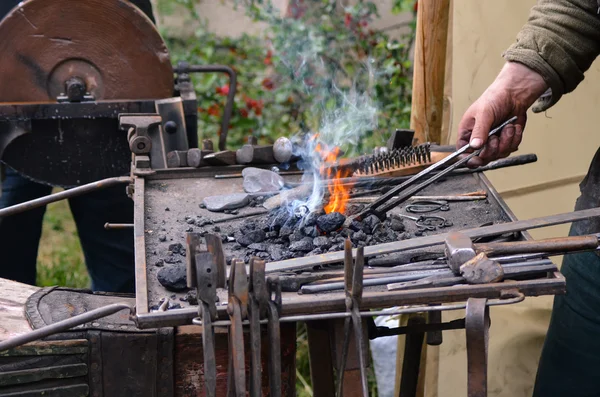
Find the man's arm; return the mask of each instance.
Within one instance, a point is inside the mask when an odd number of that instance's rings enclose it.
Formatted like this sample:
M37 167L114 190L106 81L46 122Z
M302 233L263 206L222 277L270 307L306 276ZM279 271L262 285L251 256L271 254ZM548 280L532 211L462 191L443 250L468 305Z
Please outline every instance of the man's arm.
M584 72L588 70L594 60L600 52L600 1L594 0L539 0L537 5L532 8L527 24L522 28L517 37L517 41L503 55L509 61L522 63L542 76L552 91L552 95L548 97L534 109L534 112L544 111L557 102L563 94L573 91L584 78Z
M487 134L491 128L513 116L519 117L514 125L506 127L499 136L492 137L481 154L470 161L469 166L479 166L501 157L505 157L516 150L521 140L527 117L527 111L539 97L540 101L533 110L537 112L544 111L557 102L565 94L574 90L583 79L583 75L600 52L600 14L598 16L599 0L538 0L537 5L532 9L527 23L518 34L517 41L503 55L508 61L496 79L481 96L465 113L458 127L457 147L461 147L470 142L474 148L479 148L488 141ZM541 95L548 91L549 95Z

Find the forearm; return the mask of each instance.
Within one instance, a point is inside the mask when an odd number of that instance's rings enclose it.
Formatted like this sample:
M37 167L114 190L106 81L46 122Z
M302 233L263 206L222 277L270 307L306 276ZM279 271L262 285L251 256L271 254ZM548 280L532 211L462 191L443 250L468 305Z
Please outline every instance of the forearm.
M590 66L600 52L600 16L598 12L599 3L595 0L539 0L536 6L532 8L528 22L518 34L517 41L503 55L508 61L517 62L523 64L540 75L552 91L552 95L535 107L534 111L543 111L555 104L563 95L574 90L584 78L584 73Z

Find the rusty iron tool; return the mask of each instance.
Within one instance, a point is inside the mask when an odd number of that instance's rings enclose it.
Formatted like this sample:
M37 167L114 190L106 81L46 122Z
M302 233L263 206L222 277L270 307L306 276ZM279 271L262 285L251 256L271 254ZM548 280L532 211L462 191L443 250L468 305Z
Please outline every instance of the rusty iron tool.
M167 154L167 167L170 168L188 167L188 161L187 159L188 155L188 151L178 150L173 150Z
M578 251L596 250L600 242L597 235L574 236L568 237L523 241L492 243L481 243L473 244L470 237L463 233L458 231L454 231L449 233L445 241L445 253L450 267L457 275L460 271L460 267L466 262L474 258L481 253L492 256L519 254L538 253L543 252L548 254Z
M254 257L250 259L249 268L250 268L249 287L249 307L250 333L251 368L250 373L250 397L261 397L262 393L262 389L261 382L262 378L261 373L261 326L260 321L267 317L268 295L265 272L265 261Z
M338 370L337 389L337 397L343 396L343 381L350 340L350 331L354 331L356 345L359 361L362 392L363 397L368 397L368 386L366 372L365 342L363 333L362 322L360 314L360 304L362 299L363 283L364 260L363 247L357 249L356 257L353 261L352 246L350 239L346 239L344 246L345 259L344 264L345 303L346 309L351 315L345 318L344 327L344 339L342 349L342 355Z
M363 286L368 287L396 283L404 283L413 281L432 280L443 278L453 278L455 275L449 268L437 270L408 272L392 276L382 275L382 277L368 278L363 280ZM511 270L505 272L514 277L525 275L529 275L537 273L545 273L556 269L555 265L552 265L552 268L543 268L539 266L536 268L531 264L526 261L525 262L513 263L509 265L505 265L501 268L508 266ZM300 294L310 294L341 290L346 286L343 282L330 282L311 285L305 285L300 288ZM523 272L520 271L523 267ZM539 265L540 263L534 263Z
M217 311L215 302L217 298L216 290L217 284L217 265L215 256L209 252L200 252L195 255L197 297L199 302L199 315L202 321L202 336L205 395L208 397L216 397L217 369L215 351L215 336L212 322L217 319ZM188 253L189 257L193 253Z
M284 137L280 137L274 142L273 147L273 155L276 162L281 163L287 163L291 161L294 157L293 152L293 144L288 138Z
M231 324L229 328L229 358L227 392L227 396L246 397L246 385L245 360L243 330L243 319L247 317L248 311L249 289L246 271L246 267L243 261L233 259L230 272L228 293L229 299L227 310L230 318Z
M466 229L460 232L471 238L495 236L511 232L516 232L578 221L600 216L600 208L589 209L518 221L497 224L489 226ZM449 233L442 233L434 235L365 247L364 251L365 257L369 257L410 250L443 245ZM335 263L341 263L344 259L344 251L337 251L313 256L308 256L281 261L267 263L267 273L294 271Z
M275 164L276 162L273 151L273 145L260 145L246 144L236 151L236 162L239 164Z
M445 165L450 164L461 155L472 149L469 143L453 153L428 167L403 183L394 188L369 205L360 213L355 218L362 219L371 214L381 217L391 209L402 203L423 189L464 164L471 158L478 155L482 149L476 150L465 157L457 161L418 185L411 188L410 186L414 184L419 180ZM513 117L489 132L489 137L500 131L507 125L515 121L518 117ZM393 198L398 193L399 197Z
M215 256L217 275L217 288L225 288L227 276L226 272L227 270L225 254L220 235L208 233L204 236L207 246L207 250Z
M469 284L484 284L502 281L504 277L504 272L502 266L497 262L488 258L485 253L479 253L478 255L466 262L460 266L460 273Z
M203 161L210 165L219 166L236 165L236 156L235 151L225 150L223 151L215 152L207 155L203 157Z
M187 287L191 289L196 287L196 283L197 279L196 270L197 266L195 261L196 259L196 254L202 252L201 246L202 240L200 233L190 233L188 232L186 236L186 279Z
M201 150L197 148L192 148L187 151L186 158L187 166L194 168L197 168L208 165L208 163L202 159L206 156L215 152L212 150Z
M280 322L280 315L282 304L282 290L277 276L272 276L267 278L267 289L269 297L267 303L268 333L269 345L269 364L268 362L270 393L270 397L282 397L282 385L281 376L282 372L281 361L281 345Z
M449 221L447 221L444 217L433 215L422 215L418 217L415 217L403 214L396 214L402 217L414 221L415 225L420 229L429 231L433 231L439 228L451 227L453 224Z

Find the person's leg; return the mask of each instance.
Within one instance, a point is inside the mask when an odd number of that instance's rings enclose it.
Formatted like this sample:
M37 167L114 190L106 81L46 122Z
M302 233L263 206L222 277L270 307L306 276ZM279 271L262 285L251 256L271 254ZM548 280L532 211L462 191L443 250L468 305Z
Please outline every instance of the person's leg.
M70 200L71 209L76 222L85 258L86 264L92 280L92 289L96 291L113 292L135 292L134 262L134 242L132 229L110 230L104 229L104 223L133 223L133 201L126 195L124 185L120 185L104 189L79 197Z
M594 253L583 253L565 256L561 270L567 281L567 294L555 297L551 321L542 352L533 397L567 396L571 397L600 396L600 258Z
M36 279L36 266L39 243L41 235L43 218L46 207L44 206L0 219L0 277L18 282L35 285ZM21 176L11 168L6 167L5 178L2 182L2 192L0 198L0 209L47 195L51 193L51 187L33 182Z
M561 271L566 279L567 293L555 297L551 321L542 351L533 396L539 397L567 396L571 397L600 396L600 256L595 252L565 255ZM592 161L587 176L581 184L581 194L576 203L575 210L594 208L600 206L600 149ZM600 218L592 218L572 224L570 232L573 236L591 234L600 232Z

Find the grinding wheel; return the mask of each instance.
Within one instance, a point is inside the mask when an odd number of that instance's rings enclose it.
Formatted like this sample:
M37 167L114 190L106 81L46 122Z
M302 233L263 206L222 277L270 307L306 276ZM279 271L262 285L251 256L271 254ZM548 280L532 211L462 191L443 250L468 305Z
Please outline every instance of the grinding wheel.
M85 83L85 90L96 100L137 100L167 98L173 96L173 71L167 48L151 20L133 4L124 0L25 0L13 9L0 23L0 103L35 102L56 102L59 95L66 93L66 82L75 77ZM46 120L32 123L32 132L15 139L2 154L2 161L31 179L52 185L70 186L128 173L131 158L125 135L118 128L116 119L85 120L86 114L79 118L68 120Z

